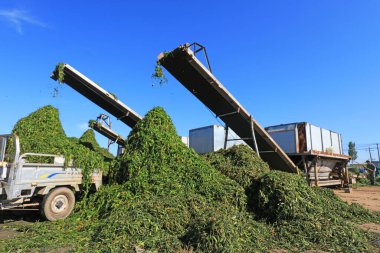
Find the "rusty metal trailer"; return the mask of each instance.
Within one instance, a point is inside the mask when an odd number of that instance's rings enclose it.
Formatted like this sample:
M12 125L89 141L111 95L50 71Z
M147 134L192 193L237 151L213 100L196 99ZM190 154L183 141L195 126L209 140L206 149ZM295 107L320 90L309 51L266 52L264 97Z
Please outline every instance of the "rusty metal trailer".
M266 127L266 130L271 136L283 149L296 165L303 170L310 185L321 186L344 185L348 183L348 170L347 166L351 157L343 154L342 135L336 132L313 125L307 122L299 122Z
M159 62L166 69L186 88L218 117L255 151L273 169L297 173L298 171L296 166L293 162L282 149L258 123L253 117L221 83L212 73L205 48L197 43L182 45L168 53L161 53L158 57ZM208 67L207 69L195 55L203 50L207 61Z
M310 186L348 186L349 181L348 168L348 163L351 157L344 155L335 154L326 152L312 150L307 152L293 154L289 154L289 157L304 170L307 180Z

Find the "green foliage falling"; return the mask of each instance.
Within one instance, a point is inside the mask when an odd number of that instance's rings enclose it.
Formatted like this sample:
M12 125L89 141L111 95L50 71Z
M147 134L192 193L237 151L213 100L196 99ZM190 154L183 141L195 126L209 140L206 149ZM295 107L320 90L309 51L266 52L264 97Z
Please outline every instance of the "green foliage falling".
M65 74L64 72L65 64L61 62L57 64L52 74L56 80L57 80L59 84L53 87L53 92L52 90L53 97L57 97L59 93L60 87L60 85L64 83L65 81Z
M57 78L57 81L61 84L65 83L64 82L64 79L65 75L64 70L65 64L63 63L58 63L56 66L56 67L53 73Z
M167 83L167 78L164 73L160 60L157 60L155 66L153 74L151 76L154 80L158 81L158 84L162 86L163 85ZM170 52L163 52L163 58L168 57L166 56L170 55Z

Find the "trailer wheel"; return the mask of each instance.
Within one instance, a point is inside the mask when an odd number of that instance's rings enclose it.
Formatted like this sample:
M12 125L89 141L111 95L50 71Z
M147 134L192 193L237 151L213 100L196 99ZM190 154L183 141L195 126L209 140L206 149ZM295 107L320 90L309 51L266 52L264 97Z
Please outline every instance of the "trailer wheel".
M70 215L74 207L75 203L75 198L74 194L70 188L64 187L60 187L54 189L47 194L43 199L41 205L41 213L43 217L50 221L54 221L65 218Z

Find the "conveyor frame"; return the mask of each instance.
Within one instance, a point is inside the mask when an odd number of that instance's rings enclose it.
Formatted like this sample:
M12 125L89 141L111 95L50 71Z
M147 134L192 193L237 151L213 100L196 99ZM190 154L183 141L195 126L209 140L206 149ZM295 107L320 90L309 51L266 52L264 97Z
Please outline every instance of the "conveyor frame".
M88 99L102 108L130 127L133 128L138 121L142 119L142 116L135 112L115 97L109 92L105 90L94 82L88 78L72 67L68 64L63 64L62 70L64 74L64 78L63 82L65 83L84 96ZM51 78L58 81L58 71L57 69L52 73Z
M118 145L125 146L126 142L126 139L118 134L116 132L105 126L101 123L96 121L90 121L89 123L89 127L93 129L104 136L110 140L114 143L117 143Z
M247 144L259 153L261 158L273 169L298 173L297 167L280 147L237 100L229 92L201 62L190 48L190 44L185 44L180 46L167 54L161 53L158 57L159 62L167 70L186 88L221 119L224 123L243 139ZM253 133L255 138L251 138ZM257 145L254 144L256 139Z

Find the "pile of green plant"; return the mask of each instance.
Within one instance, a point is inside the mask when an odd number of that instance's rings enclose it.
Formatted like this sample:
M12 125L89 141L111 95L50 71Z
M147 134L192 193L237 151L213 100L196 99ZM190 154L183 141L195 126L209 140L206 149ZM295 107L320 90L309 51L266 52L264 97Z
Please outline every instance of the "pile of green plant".
M79 139L79 143L96 152L100 154L105 158L103 159L110 161L115 158L107 149L101 147L96 140L94 131L91 129L87 129Z
M98 220L99 224L91 228L92 232L91 241L97 243L103 251L131 251L137 247L158 252L177 252L183 249L191 248L197 252L235 252L250 248L264 251L270 247L270 229L264 224L258 223L248 213L228 204L208 200L201 195L191 194L185 197L170 195L166 197L149 192L144 194L134 194L122 201L122 205L112 206L112 212L108 210L107 214Z
M355 223L366 222L379 222L379 213L372 213L356 205L349 205L337 198L331 191L307 186L305 180L298 175L274 171L268 172L268 166L258 159L252 151L241 146L204 157L198 156L192 149L188 149L181 141L169 117L161 107L153 109L137 124L128 137L125 154L118 158L117 164L110 174L110 184L104 186L97 192L80 202L76 207L74 215L65 220L52 223L37 223L24 229L24 235L0 245L0 250L16 252L25 251L53 251L62 247L75 252L176 252L187 250L191 252L268 252L275 249L288 249L292 251L304 251L308 249L341 252L368 252L376 250L371 244L372 235L355 227ZM247 210L247 199L253 198L254 207ZM247 189L253 191L246 196Z
M88 219L101 219L104 223L101 227L101 233L96 233L96 241L100 240L102 245L108 250L129 250L136 246L150 250L167 251L175 251L189 247L207 252L214 252L226 247L238 249L243 245L238 240L244 240L256 247L265 247L265 243L257 243L265 240L254 226L242 236L239 232L245 231L247 224L256 223L245 211L246 199L243 188L211 166L192 150L187 148L181 141L170 118L163 109L158 107L153 109L136 126L130 133L125 150L125 154L121 160L112 180L122 186L123 190L110 191L104 190L93 196L88 203L87 210L93 211L81 213ZM102 240L106 234L112 235L113 244L105 244ZM199 235L210 233L206 231L213 231L214 236L205 237ZM118 234L115 228L122 228L123 233ZM235 231L228 228L233 227Z
M269 166L256 156L254 151L244 145L239 145L226 150L221 150L205 155L206 160L224 174L236 181L245 188L248 199L248 210L252 210L257 218L265 220L272 226L278 247L282 248L302 250L316 248L337 251L348 251L352 247L356 247L361 250L369 250L373 249L371 245L372 235L356 227L354 223L375 222L380 222L380 214L371 212L356 204L349 205L336 196L331 190L322 188L312 188L308 186L304 178L298 175L275 171L269 172Z
M258 179L264 174L270 171L268 164L258 157L254 151L250 147L246 145L235 145L228 149L221 149L215 152L212 152L204 155L204 157L208 162L222 173L232 179L238 183L243 187L248 198L248 209L253 209L254 204L252 194L256 186L255 185Z
M78 204L74 215L68 219L52 224L39 224L28 229L27 237L21 245L10 241L6 249L23 250L27 248L39 250L46 246L44 238L48 235L50 249L70 245L72 251L86 251L91 248L102 252L133 252L137 249L142 249L160 252L177 252L183 249L192 249L199 252L231 252L251 250L252 251L267 251L271 244L271 230L267 225L255 221L250 213L246 212L246 196L242 187L236 182L225 176L209 164L201 157L182 143L169 117L162 108L153 108L135 127L129 135L124 157L119 158L118 165L111 179L115 184L103 186L100 191Z
M270 171L268 164L258 157L254 151L250 147L246 145L235 145L228 149L221 149L215 152L209 153L204 156L209 163L220 171L225 175L238 182L242 187L247 188L251 186L253 182L257 180L264 174Z
M61 145L66 139L66 135L62 126L59 118L59 114L58 110L51 106L46 106L37 110L26 117L19 120L13 128L12 133L18 135L20 141L21 153L31 152L40 153L49 153L47 154L58 152L58 149Z
M158 107L152 110L145 116L144 120L139 122L129 135L124 155L121 159L120 164L114 179L118 183L126 183L131 185L131 189L134 193L150 191L160 194L188 194L192 192L205 196L209 199L221 201L242 206L244 206L246 197L240 186L233 181L223 175L213 167L206 162L193 150L188 148L182 143L170 118L162 108Z
M20 141L21 153L41 153L59 155L65 156L67 166L71 160L73 167L82 168L83 174L84 186L86 189L90 186L91 180L91 174L94 170L108 168L108 164L104 160L104 154L79 143L84 144L84 141L89 134L85 134L81 141L76 138L66 136L59 118L59 113L57 109L51 106L46 106L37 110L26 117L19 120L13 128L12 133L17 135ZM51 159L47 159L43 157L31 157L27 159L31 162L52 162ZM8 151L12 154L12 142L8 147ZM99 146L94 138L93 145Z
M354 223L367 222L380 222L380 213L371 212L356 204L349 205L337 197L331 190L320 188L313 188L309 187L301 176L277 171L274 171L263 176L259 181L257 190L255 193L256 205L256 214L265 219L273 225L277 233L277 237L284 239L285 247L293 246L299 249L306 249L313 247L325 250L330 250L342 252L355 251L360 252L373 250L370 242L374 239L371 234L358 228Z

